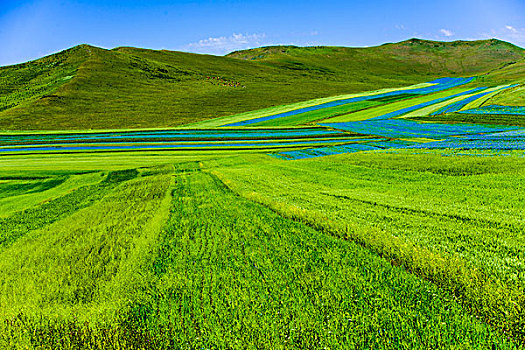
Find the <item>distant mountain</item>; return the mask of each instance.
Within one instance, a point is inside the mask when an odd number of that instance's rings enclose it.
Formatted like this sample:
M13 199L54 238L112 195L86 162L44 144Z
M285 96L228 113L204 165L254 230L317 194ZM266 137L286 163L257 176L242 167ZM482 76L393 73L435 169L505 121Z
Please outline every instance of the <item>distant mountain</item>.
M403 42L367 48L274 46L234 52L226 56L203 55L162 50L158 51L126 47L108 50L87 45L81 45L41 59L17 65L0 68L0 130L156 128L177 126L206 119L315 98L387 87L394 87L427 81L444 76L465 76L482 75L487 82L496 83L502 80L513 66L520 68L510 74L517 79L524 79L522 61L525 57L525 50L500 40L441 42L411 39Z

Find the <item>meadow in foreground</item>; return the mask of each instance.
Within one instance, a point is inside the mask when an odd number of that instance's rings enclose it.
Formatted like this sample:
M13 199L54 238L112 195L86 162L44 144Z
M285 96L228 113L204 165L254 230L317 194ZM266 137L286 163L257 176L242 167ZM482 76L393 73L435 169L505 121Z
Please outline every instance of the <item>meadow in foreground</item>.
M523 201L511 190L523 182L523 160L492 158L479 163L466 156L445 159L438 154L425 155L425 162L414 162L410 154L366 153L297 162L280 160L264 155L216 154L189 161L175 155L165 164L124 170L108 170L108 159L99 163L101 171L84 172L85 160L62 154L63 173L28 162L1 171L4 206L9 199L13 210L1 218L1 286L2 346L16 348L260 348L491 348L518 348L523 341L521 305L523 248L520 216ZM488 210L492 213L489 223L484 218ZM512 236L501 237L503 232L513 232ZM505 200L513 195L512 206Z

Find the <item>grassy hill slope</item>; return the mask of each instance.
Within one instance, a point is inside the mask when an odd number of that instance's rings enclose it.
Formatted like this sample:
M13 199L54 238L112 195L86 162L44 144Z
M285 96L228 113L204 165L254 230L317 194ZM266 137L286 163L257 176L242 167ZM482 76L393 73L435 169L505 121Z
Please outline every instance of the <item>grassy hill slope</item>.
M0 68L2 87L0 93L0 130L103 129L172 127L252 110L316 98L388 87L395 87L426 81L443 76L466 76L484 73L520 60L525 56L523 49L497 40L443 43L412 39L404 42L369 48L313 47L308 48L286 47L270 47L232 53L226 57L123 47L109 50L83 45L29 63Z
M319 70L328 71L343 67L354 73L356 77L361 74L360 69L364 69L370 75L391 76L395 73L399 76L412 76L416 74L429 76L440 75L474 75L498 68L525 57L523 49L509 43L494 39L477 41L467 41L441 42L417 39L411 39L400 43L388 44L367 48L327 47L297 47L291 46L269 47L233 52L227 56L261 62L267 65L299 70L307 66L317 66ZM397 71L392 73L392 67L396 67Z
M80 45L68 50L30 62L25 63L14 66L0 67L0 111L30 103L39 99L53 98L50 94L58 88L69 81L76 73L79 67L90 55L90 48L86 45Z

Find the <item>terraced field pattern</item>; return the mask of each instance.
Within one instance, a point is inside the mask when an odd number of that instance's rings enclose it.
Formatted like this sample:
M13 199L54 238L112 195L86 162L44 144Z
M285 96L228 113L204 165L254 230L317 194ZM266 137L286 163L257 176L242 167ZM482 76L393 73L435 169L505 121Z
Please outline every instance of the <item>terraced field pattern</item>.
M525 126L523 98L525 72L505 81L497 70L485 74L444 76L395 87L322 96L209 118L199 118L171 127L87 129L37 127L23 130L4 128L0 138L0 348L15 349L525 349ZM5 98L10 104L0 119L22 121L33 100ZM71 62L64 74L75 75L75 65ZM58 77L44 92L53 93ZM226 84L220 88L243 88ZM32 99L38 92L27 90Z

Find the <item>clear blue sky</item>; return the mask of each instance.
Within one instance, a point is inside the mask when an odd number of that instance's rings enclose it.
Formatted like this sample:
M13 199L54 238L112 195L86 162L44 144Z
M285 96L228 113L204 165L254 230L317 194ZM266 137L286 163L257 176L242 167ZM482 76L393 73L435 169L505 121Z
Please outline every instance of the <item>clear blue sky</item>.
M221 55L234 50L275 44L369 46L416 37L437 40L457 40L484 39L494 37L525 47L525 0L436 0L432 1L414 0L367 0L277 1L273 0L259 1L243 0L219 1L166 1L56 0L0 0L0 65L13 64L33 59L83 43L108 48L127 46L188 51Z

